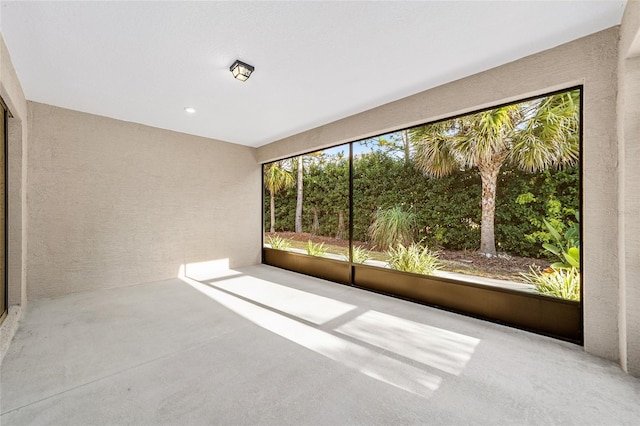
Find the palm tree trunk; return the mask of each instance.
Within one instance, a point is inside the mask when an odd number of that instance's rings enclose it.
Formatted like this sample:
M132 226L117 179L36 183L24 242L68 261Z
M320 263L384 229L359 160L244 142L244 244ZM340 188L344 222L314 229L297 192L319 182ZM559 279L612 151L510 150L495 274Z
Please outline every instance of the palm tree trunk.
M494 164L482 164L478 165L482 183L482 197L481 206L482 210L481 225L481 237L480 252L488 256L496 256L495 235L494 223L495 221L495 207L497 183L497 179L502 163Z
M297 196L296 210L295 221L295 233L302 233L302 215L303 193L303 158L301 155L298 159L298 173Z
M274 194L271 190L270 193L270 232L273 233L275 232L275 198Z
M404 156L405 165L409 165L410 163L410 140L408 132L408 130L404 130L403 132L402 130L402 140L403 144Z
M338 220L338 229L336 234L336 238L337 240L341 240L344 238L345 230L344 218L343 211L341 210L337 213L339 213Z

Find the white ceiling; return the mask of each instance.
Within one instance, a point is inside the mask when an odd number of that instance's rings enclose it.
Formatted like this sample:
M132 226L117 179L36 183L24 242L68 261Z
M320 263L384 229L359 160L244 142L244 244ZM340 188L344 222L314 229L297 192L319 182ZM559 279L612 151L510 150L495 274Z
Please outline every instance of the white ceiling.
M412 2L30 2L2 1L0 27L28 100L251 146L261 145L496 66L566 42L620 23L626 1ZM255 72L245 84L233 79L228 67L237 58L256 66ZM187 105L198 109L192 116L183 111Z

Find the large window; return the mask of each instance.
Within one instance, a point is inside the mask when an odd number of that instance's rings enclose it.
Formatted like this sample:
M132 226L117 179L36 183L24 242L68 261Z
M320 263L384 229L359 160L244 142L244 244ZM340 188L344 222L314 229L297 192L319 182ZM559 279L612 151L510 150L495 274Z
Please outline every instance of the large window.
M321 151L264 165L265 199L265 248L349 262L352 267L348 280L357 284L357 276L374 277L376 267L385 274L391 271L434 278L424 283L463 283L499 290L574 301L579 301L581 292L580 266L580 88L394 132ZM376 290L395 293L392 287L384 286Z

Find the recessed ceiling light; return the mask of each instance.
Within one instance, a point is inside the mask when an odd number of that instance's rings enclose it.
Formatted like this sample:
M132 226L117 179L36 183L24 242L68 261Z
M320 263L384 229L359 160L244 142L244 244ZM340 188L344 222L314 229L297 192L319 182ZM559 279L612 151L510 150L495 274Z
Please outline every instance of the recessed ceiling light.
M194 114L196 111L196 109L192 107L186 107L185 106L184 111L189 114Z

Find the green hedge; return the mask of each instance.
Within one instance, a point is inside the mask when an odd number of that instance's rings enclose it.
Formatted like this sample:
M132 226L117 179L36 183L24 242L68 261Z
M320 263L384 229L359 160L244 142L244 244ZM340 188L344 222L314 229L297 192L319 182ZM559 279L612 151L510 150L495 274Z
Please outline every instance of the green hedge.
M368 241L367 231L376 208L387 208L399 205L414 212L417 218L416 240L423 240L429 245L452 250L477 249L480 243L481 183L477 170L460 171L442 178L430 178L395 156L379 152L354 157L354 241ZM531 174L503 167L498 183L495 224L496 234L496 245L499 251L522 256L543 256L541 244L550 237L544 230L542 219L546 218L559 227L570 223L579 207L579 169L575 167L562 170ZM316 163L306 166L304 173L303 227L306 232L311 232L313 220L313 207L318 211L319 235L335 237L338 230L339 211L343 212L345 224L348 231L348 216L349 172L347 159L334 159L323 164ZM280 231L294 231L296 197L296 185L276 195L276 229ZM269 197L265 190L264 206L265 230L269 225Z

